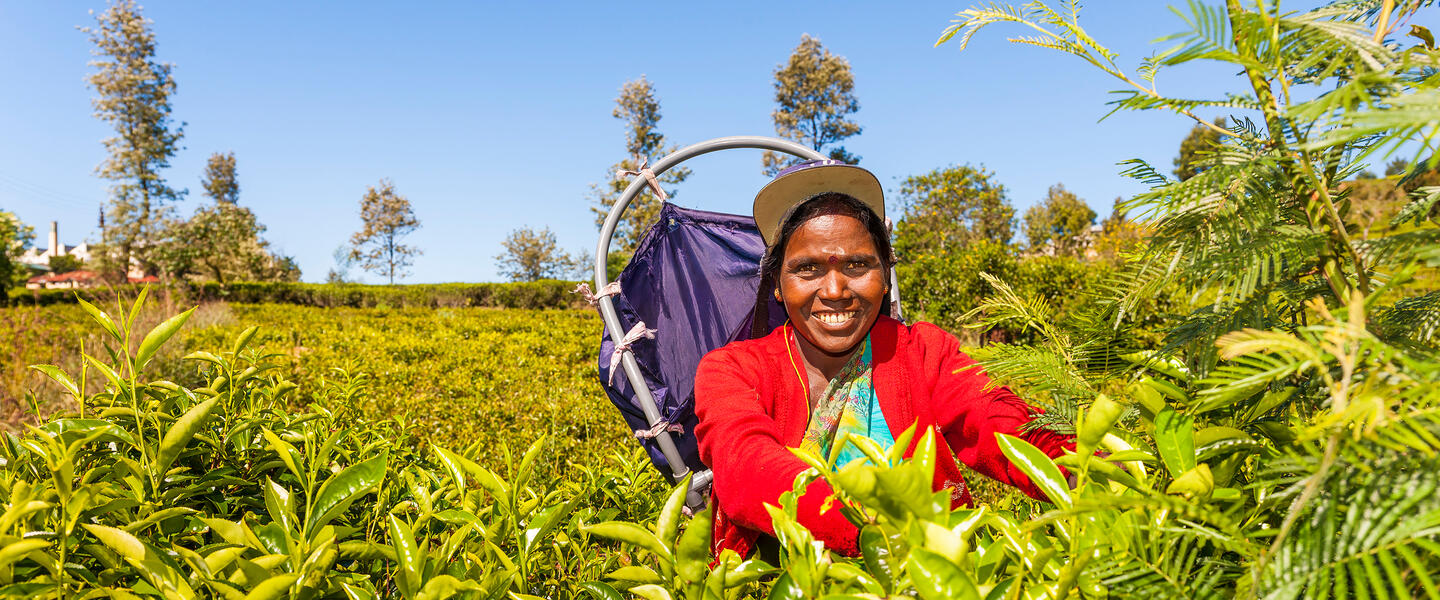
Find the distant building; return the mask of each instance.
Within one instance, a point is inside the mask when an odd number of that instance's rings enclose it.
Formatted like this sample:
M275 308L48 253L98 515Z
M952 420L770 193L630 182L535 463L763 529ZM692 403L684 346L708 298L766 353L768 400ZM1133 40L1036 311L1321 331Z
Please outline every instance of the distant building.
M26 289L70 289L91 287L99 283L98 275L92 271L82 269L67 273L50 273L50 258L56 256L72 256L84 263L90 263L92 258L92 248L87 242L76 245L63 245L59 242L58 222L52 221L46 248L30 248L19 258L19 262L44 273L30 278L26 282ZM155 276L146 276L133 261L126 278L132 283L155 282Z
M49 261L52 256L73 256L84 262L89 262L91 258L91 249L88 243L72 246L63 245L59 244L58 227L58 222L52 221L48 240L49 246L45 249L35 248L28 249L20 258L19 262L45 270L49 270Z

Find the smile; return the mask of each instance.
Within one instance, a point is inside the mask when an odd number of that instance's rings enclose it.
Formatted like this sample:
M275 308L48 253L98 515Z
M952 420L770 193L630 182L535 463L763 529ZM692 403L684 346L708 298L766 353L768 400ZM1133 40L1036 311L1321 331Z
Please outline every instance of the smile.
M813 313L813 317L828 325L838 325L843 324L855 317L859 313L856 311L847 311L843 312L821 312Z

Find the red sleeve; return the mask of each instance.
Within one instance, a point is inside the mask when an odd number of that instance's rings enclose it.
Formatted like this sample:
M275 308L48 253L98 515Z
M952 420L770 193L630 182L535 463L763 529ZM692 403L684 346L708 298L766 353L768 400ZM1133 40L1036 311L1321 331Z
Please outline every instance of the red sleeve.
M927 323L920 323L913 328L924 347L926 369L937 377L932 397L936 421L958 461L991 478L1014 486L1035 499L1048 501L1047 497L1000 450L996 437L999 432L1024 439L1052 458L1062 455L1066 448L1073 448L1073 438L1043 429L1021 430L1039 410L1029 405L1004 386L988 387L992 382L974 360L960 351L958 340L948 332Z
M714 471L713 491L724 511L734 522L744 527L774 535L770 517L764 507L766 503L779 506L779 495L792 489L795 477L808 467L784 446L780 424L766 410L766 403L760 398L758 385L762 370L756 359L743 353L721 349L706 356L698 367L695 386L696 412L699 420L697 430L700 457ZM833 493L831 487L821 479L809 485L799 501L797 513L798 521L830 549L851 556L858 555L858 529L846 519L837 507L820 515L821 504Z

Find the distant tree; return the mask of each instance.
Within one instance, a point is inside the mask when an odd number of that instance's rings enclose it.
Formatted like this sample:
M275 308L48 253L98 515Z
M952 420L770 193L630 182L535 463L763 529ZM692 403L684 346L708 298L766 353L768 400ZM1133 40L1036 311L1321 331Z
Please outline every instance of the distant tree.
M1038 251L1048 246L1053 247L1056 254L1073 255L1078 253L1084 236L1094 221L1096 213L1082 200L1059 183L1049 188L1046 198L1041 203L1029 208L1024 215L1024 230L1032 251Z
M966 165L938 168L928 173L908 177L902 182L899 195L902 214L895 226L895 241L897 252L908 254L923 252L939 252L984 240L1008 245L1014 233L1015 211L1008 201L1004 186L994 181L994 173L983 168Z
M413 265L413 258L423 253L416 247L402 244L400 240L420 227L408 199L395 192L393 183L387 179L380 181L378 189L374 186L369 187L360 204L363 227L350 238L351 256L363 269L385 275L390 284L394 283L396 277L408 276L407 268Z
M158 254L158 262L171 277L213 281L224 283L239 281L293 281L299 278L298 268L291 258L273 252L262 234L266 229L250 209L227 201L218 201L212 204L198 208L190 218L171 227Z
M854 90L854 80L850 65L844 57L831 54L818 39L806 34L784 65L778 66L774 72L775 100L778 108L771 115L778 135L825 153L831 158L855 164L861 159L838 144L846 139L862 132L861 125L846 118L860 109ZM796 160L768 151L762 156L765 174L772 176Z
M161 174L179 148L184 125L172 126L170 97L176 90L171 64L155 60L155 39L148 20L143 17L133 0L114 0L109 9L97 17L98 27L81 29L90 35L97 60L90 63L97 70L88 77L98 96L92 102L97 117L112 124L117 136L103 141L109 155L96 170L101 177L112 181L103 246L109 250L101 255L102 269L112 274L125 272L133 262L149 273L156 272L155 256L160 236L173 209L169 205L179 200L184 193L170 187Z
M1124 199L1117 197L1111 215L1101 221L1101 232L1093 240L1093 247L1097 256L1102 259L1114 262L1121 262L1126 256L1139 250L1143 245L1147 229L1141 224L1129 219L1120 207Z
M1402 158L1397 158L1387 163L1384 173L1388 177L1402 175L1409 169L1409 162Z
M1378 178L1374 172L1367 170L1363 170L1355 176L1355 180L1372 180Z
M674 149L665 147L665 137L657 130L661 116L659 103L655 96L653 85L643 75L638 79L626 82L621 88L612 116L624 122L626 128L625 145L627 158L612 166L607 184L591 186L597 227L603 224L611 208L630 184L632 179L615 176L618 172L638 170L641 159L656 159ZM612 250L623 252L627 255L632 252L644 233L657 218L661 203L648 187L628 205L612 240ZM692 173L688 168L677 167L657 176L668 196L674 197L677 191L672 187L684 181Z
M262 235L266 229L251 210L238 204L240 188L236 174L236 160L233 153L214 153L209 158L201 180L204 193L214 203L198 208L189 219L172 223L166 232L163 244L159 247L157 261L169 277L216 281L222 283L237 281L279 281L298 280L299 273L293 259L274 253Z
M326 283L332 284L353 283L356 282L350 278L349 271L356 261L351 255L348 246L342 245L334 250L332 256L335 262L335 266L327 273Z
M1205 169L1200 163L1208 158L1207 154L1214 151L1221 143L1221 134L1216 130L1197 123L1181 143L1178 156L1172 161L1175 167L1174 174L1182 181L1189 179ZM1214 125L1222 128L1226 125L1224 117L1217 117L1214 121Z
M84 266L83 261L78 257L71 255L66 254L62 255L54 255L49 257L48 264L52 273L59 274L67 273L79 270Z
M202 184L206 196L218 202L238 203L239 187L236 171L236 160L233 152L223 153L217 153L211 155L207 162L204 175L202 179Z
M28 269L18 262L20 257L30 245L34 238L33 228L27 225L11 212L0 210L0 306L9 305L8 291L11 287L22 284L28 275Z
M542 279L555 279L560 278L573 271L575 263L578 262L559 248L554 233L547 227L541 230L535 230L528 227L524 227L512 231L502 242L503 251L495 257L500 274L511 281L536 281Z

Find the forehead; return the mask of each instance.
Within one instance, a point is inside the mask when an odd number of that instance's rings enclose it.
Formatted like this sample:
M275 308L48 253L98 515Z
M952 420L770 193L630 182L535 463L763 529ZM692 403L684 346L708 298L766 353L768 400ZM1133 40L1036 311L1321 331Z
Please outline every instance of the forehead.
M822 254L848 256L869 254L873 255L878 254L874 239L859 219L846 215L822 215L810 219L801 224L791 235L786 244L784 255L786 259L803 255Z

